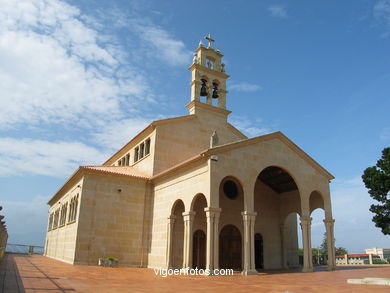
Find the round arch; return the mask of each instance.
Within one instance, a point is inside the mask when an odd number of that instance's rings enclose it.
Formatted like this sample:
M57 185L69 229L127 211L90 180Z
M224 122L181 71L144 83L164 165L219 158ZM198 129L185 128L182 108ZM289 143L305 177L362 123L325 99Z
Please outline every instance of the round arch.
M184 239L184 224L183 213L185 210L184 202L179 199L174 202L172 207L171 214L175 217L175 221L173 225L172 238L172 268L181 268L183 264Z
M175 210L182 205L182 206L185 212L185 205L183 200L181 199L177 199L177 201L176 199L172 205L171 211L171 215L174 215L175 214Z
M295 184L300 195L301 195L302 186L299 180L289 168L285 166L283 166L279 164L271 164L269 165L264 167L259 171L253 173L252 177L254 178L251 185L253 188L254 189L261 173L270 168L276 168L281 170L286 173L291 177Z
M204 201L207 208L209 205L206 197L203 193L199 193L197 194L193 197L193 198L191 202L190 209L192 211L194 211L195 204L199 201Z
M269 269L275 269L286 268L289 264L294 262L289 260L288 251L294 250L295 257L294 264L298 262L298 244L297 215L301 214L301 196L298 185L293 176L285 169L272 165L265 168L263 168L261 172L257 174L253 195L253 202L254 212L265 220L255 220L254 232L262 234L264 268ZM289 214L294 214L295 217L290 218Z
M321 209L325 211L325 204L324 199L322 195L319 191L315 190L311 192L309 198L309 204L310 214L316 209L320 208Z

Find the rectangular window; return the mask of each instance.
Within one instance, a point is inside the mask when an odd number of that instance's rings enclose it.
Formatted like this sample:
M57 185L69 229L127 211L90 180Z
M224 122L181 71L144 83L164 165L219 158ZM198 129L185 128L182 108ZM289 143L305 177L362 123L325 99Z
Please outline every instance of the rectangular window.
M54 218L53 229L56 229L58 226L60 213L60 209L57 209L54 215Z
M119 160L117 165L120 166L121 166L122 163L121 160Z
M149 154L150 152L150 142L151 142L150 138L146 140L145 145L145 155Z
M127 154L126 157L126 166L129 166L130 162L130 154Z
M144 146L145 146L143 142L140 146L140 154L139 155L141 159L144 155Z
M49 217L48 231L52 230L53 222L53 213L51 213Z
M134 162L137 162L139 159L139 147L138 147L136 148L135 149L134 158Z
M120 165L125 166L126 165L126 161L125 163L126 158L124 156L122 159L122 164Z

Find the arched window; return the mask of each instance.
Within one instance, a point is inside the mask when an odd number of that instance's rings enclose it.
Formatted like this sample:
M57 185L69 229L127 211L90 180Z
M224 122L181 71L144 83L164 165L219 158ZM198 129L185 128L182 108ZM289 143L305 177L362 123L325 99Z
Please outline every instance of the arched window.
M68 218L68 222L71 222L72 220L72 215L73 211L74 201L72 198L70 202L69 213Z
M75 221L77 217L77 213L78 203L79 195L77 195L75 201L74 215L73 220Z
M145 155L148 155L150 152L150 142L151 142L150 138L146 140L145 145Z

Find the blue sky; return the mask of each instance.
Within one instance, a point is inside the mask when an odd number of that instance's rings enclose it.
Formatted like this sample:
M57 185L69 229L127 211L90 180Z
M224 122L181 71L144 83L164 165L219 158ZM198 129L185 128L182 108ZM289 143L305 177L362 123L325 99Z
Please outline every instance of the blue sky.
M280 130L334 175L336 179L331 182L336 244L357 253L368 247L390 247L390 242L371 221L372 214L367 210L372 202L359 178L365 168L375 164L383 148L390 145L390 0L310 1L197 1L196 5L190 1L118 1L0 0L0 203L4 208L11 243L43 245L47 219L47 201L78 165L99 164L153 120L187 114L185 106L189 100L190 63L193 50L206 34L211 33L216 40L215 46L223 52L229 79L228 108L233 111L229 120L250 137ZM313 212L313 248L319 245L324 231L321 210Z

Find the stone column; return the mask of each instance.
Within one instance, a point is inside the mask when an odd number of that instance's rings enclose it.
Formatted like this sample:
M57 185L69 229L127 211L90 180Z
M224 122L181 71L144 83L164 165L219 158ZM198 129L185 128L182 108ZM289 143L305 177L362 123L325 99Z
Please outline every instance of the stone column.
M192 256L193 234L193 225L195 213L194 211L188 211L190 212L185 212L183 213L184 225L184 237L183 258L183 268L192 268Z
M172 215L171 216L167 218L167 240L166 259L166 268L168 268L168 269L172 267L172 253L173 235L173 230L176 217L177 216Z
M212 105L212 86L209 85L207 88L208 92L208 94L206 98L206 104Z
M305 272L312 272L313 270L312 258L311 245L311 222L312 218L310 217L300 217L300 223L302 231L302 239L304 252L303 263L303 267L302 271Z
M287 260L287 249L285 241L285 228L284 224L281 224L280 226L280 230L281 246L281 250L282 266L284 269L288 269Z
M218 107L224 109L226 109L226 91L222 89L219 89L219 90Z
M218 209L218 211L214 212L214 253L214 267L215 269L219 268L219 221L221 209Z
M334 224L335 220L333 219L325 219L324 221L326 229L327 240L328 256L328 270L335 270L335 256L334 237Z
M254 253L255 255L254 246L254 230L255 218L257 214L256 212L250 212L244 211L242 213L244 225L244 261L242 275L252 275L257 274L255 267L255 262Z
M220 208L208 207L204 209L206 213L207 223L207 227L206 250L206 267L212 275L214 269L218 268L218 263L219 237L218 233L219 231L218 227L219 221L219 217L221 210Z

